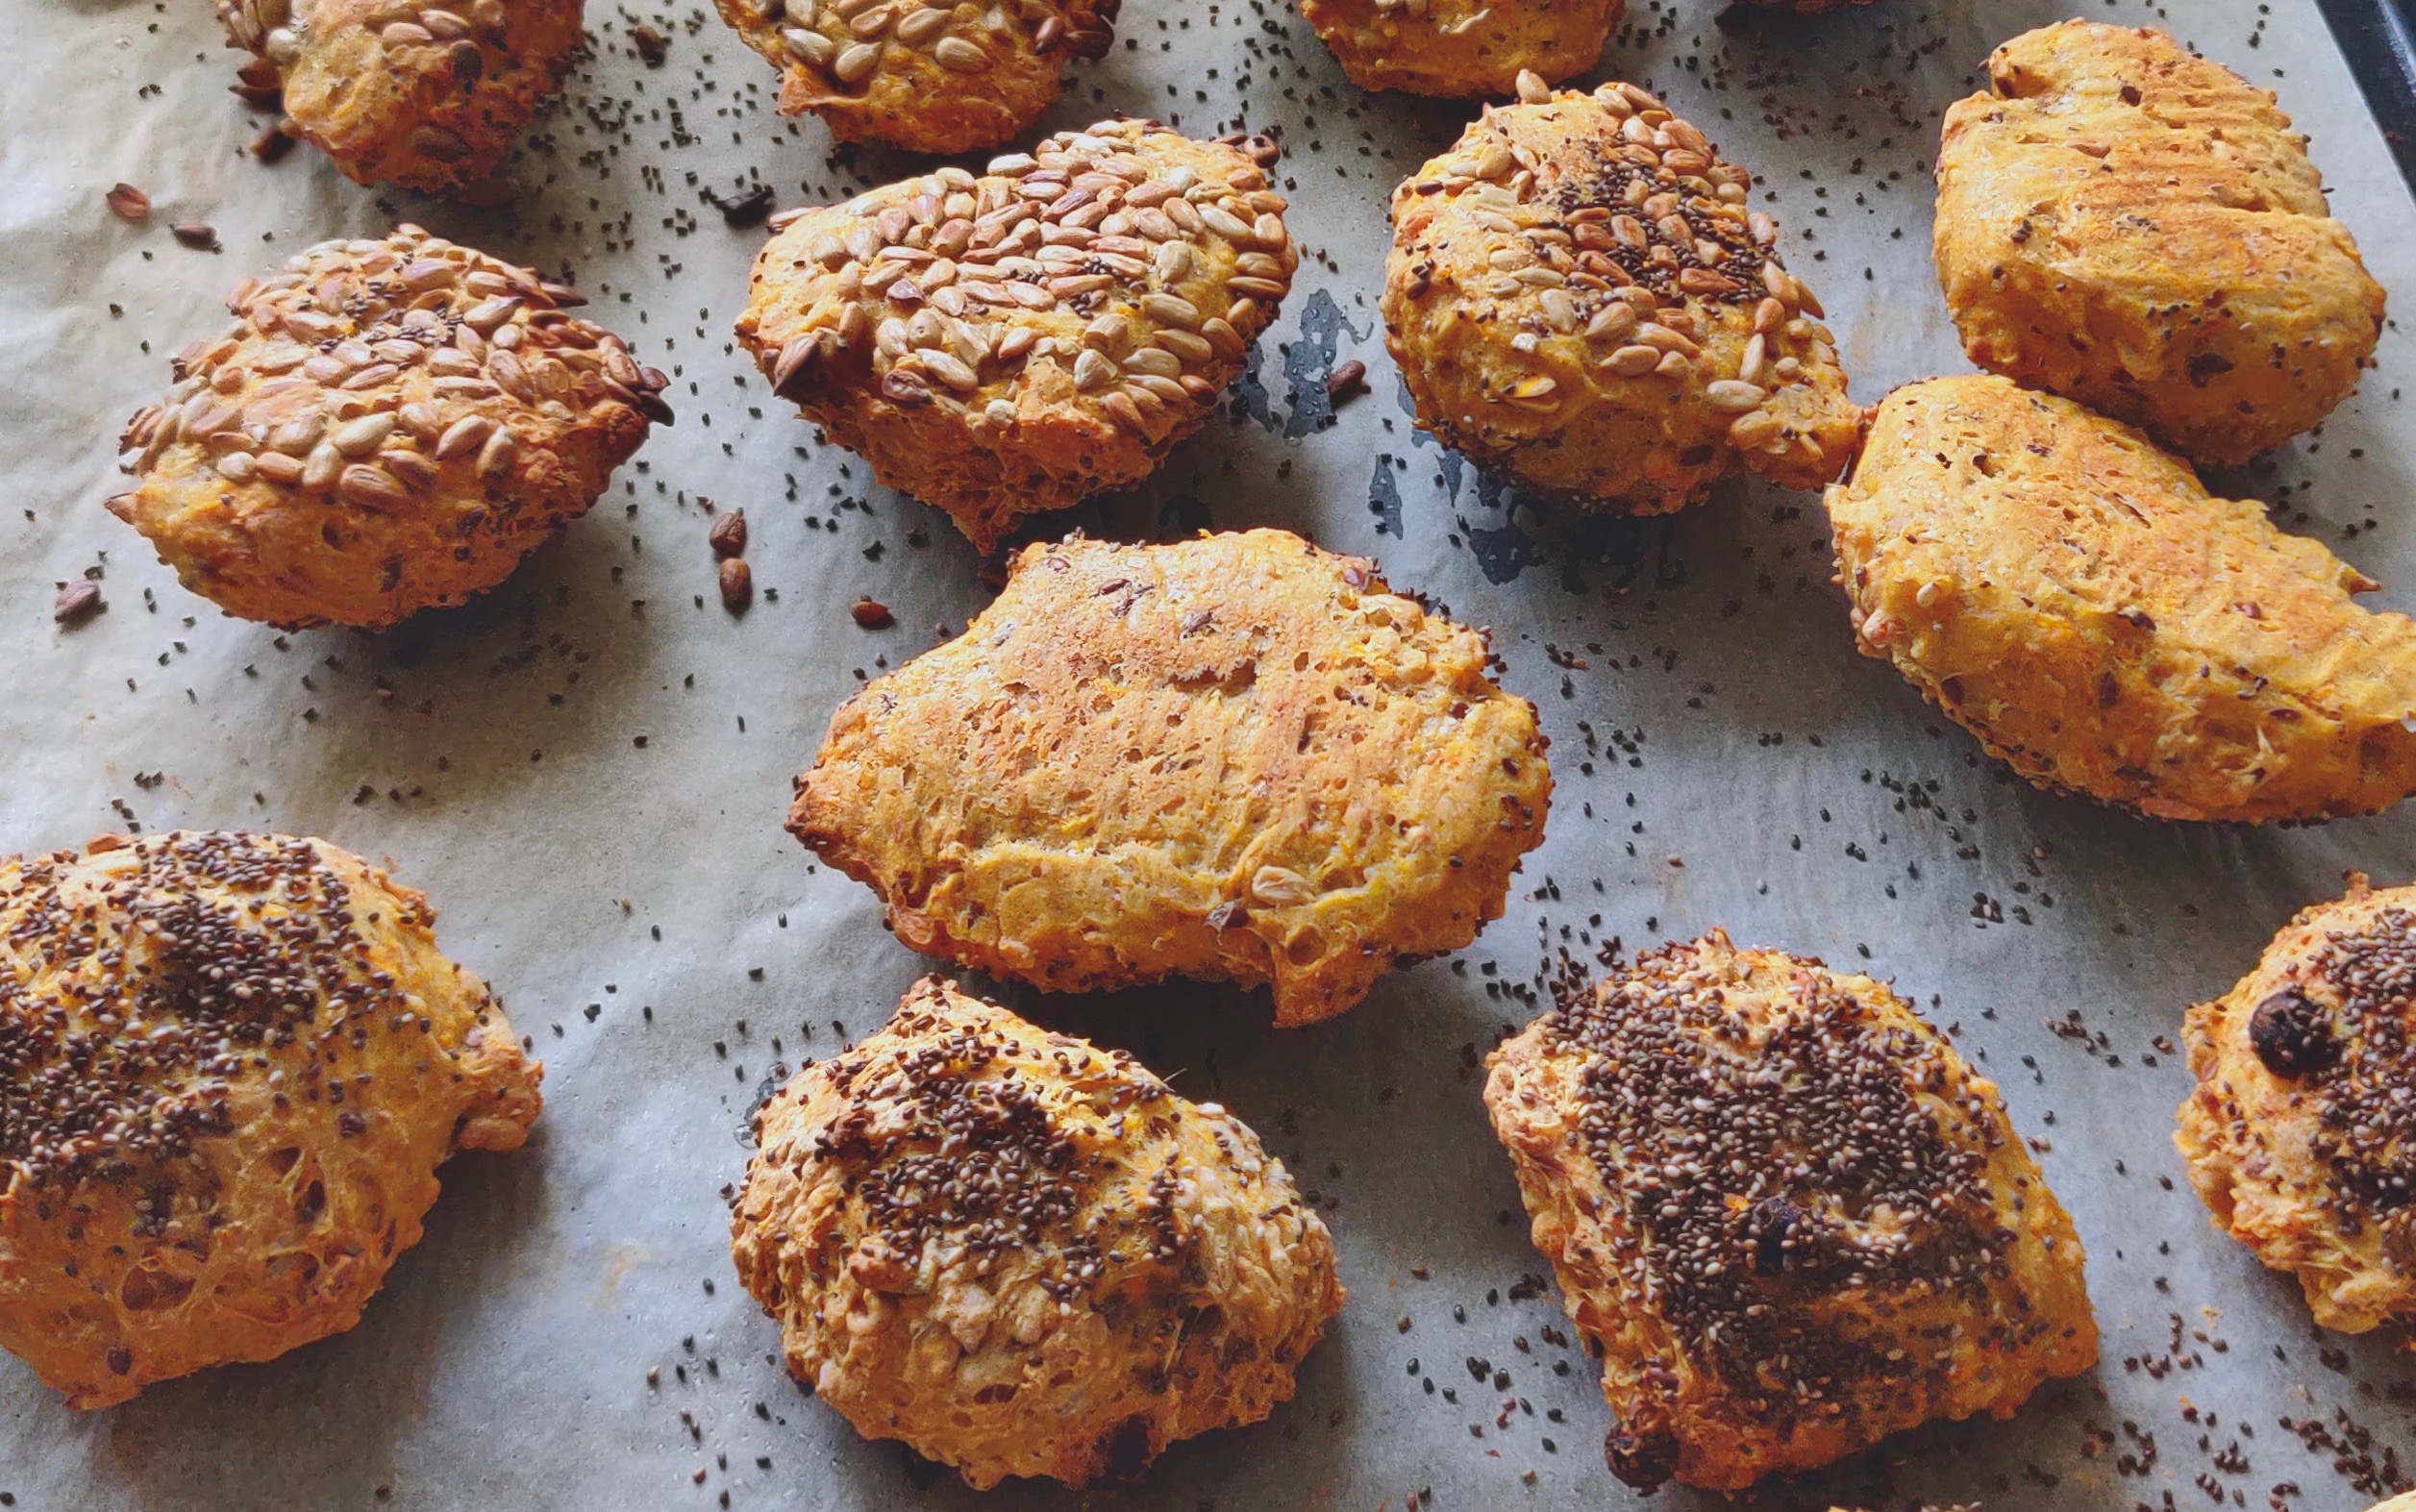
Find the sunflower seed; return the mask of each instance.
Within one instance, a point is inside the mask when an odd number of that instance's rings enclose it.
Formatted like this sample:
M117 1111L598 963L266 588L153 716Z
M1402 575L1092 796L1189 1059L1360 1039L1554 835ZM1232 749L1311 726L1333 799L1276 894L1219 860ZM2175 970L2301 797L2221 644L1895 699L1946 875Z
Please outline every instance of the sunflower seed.
M1783 424L1777 417L1766 410L1755 409L1738 417L1729 428L1728 437L1731 445L1743 450L1759 450L1779 438Z
M1189 331L1168 329L1157 332L1153 337L1155 343L1172 353L1186 366L1204 366L1214 359L1214 349L1207 339Z
M991 62L988 54L977 44L952 35L944 37L933 47L933 58L943 66L959 72L975 72L987 68Z
M344 503L368 509L390 509L408 507L411 502L409 494L390 475L371 464L356 462L343 468L336 483L337 497Z
M858 42L839 52L831 65L834 73L842 83L853 85L866 80L878 65L882 55L881 45L875 43Z
M960 392L969 392L981 386L979 376L970 366L942 351L927 351L921 356L924 368L950 387Z
M495 429L495 423L486 416L467 415L452 423L438 437L434 446L434 456L440 460L447 460L469 454L483 445Z
M1739 380L1750 384L1758 383L1761 378L1767 355L1767 340L1763 335L1757 333L1749 338L1742 356L1737 376Z
M1197 329L1202 319L1201 311L1191 301L1170 293L1151 292L1143 296L1139 303L1142 312L1162 325L1179 327L1187 331Z
M76 579L59 589L54 600L53 611L54 623L74 626L103 609L102 592L98 583L88 579Z
M1664 356L1656 347L1636 344L1619 347L1601 364L1617 376L1634 378L1652 372Z
M463 326L490 339L495 332L511 319L525 302L519 298L511 296L500 296L484 300L463 311L461 318Z
M525 368L511 351L498 350L489 356L486 365L487 375L508 393L525 403L535 403L536 395Z
M298 458L277 452L264 452L255 457L255 472L262 481L289 487L301 482L305 467Z
M517 458L517 443L509 429L498 425L481 447L475 465L476 472L483 478L491 478L510 468Z
M1198 207L1198 216L1205 227L1230 241L1246 247L1256 239L1256 234L1252 226L1219 206L1211 205Z
M1733 414L1756 408L1766 396L1764 389L1755 384L1738 380L1718 380L1707 384L1705 391L1706 400L1715 410Z
M1121 427L1138 434L1146 434L1147 423L1139 407L1130 391L1119 388L1106 394L1100 401L1102 409Z
M314 490L326 488L334 483L344 464L343 456L330 442L322 441L312 448L305 459L301 481L304 486Z
M336 452L349 459L359 459L376 450L395 427L394 415L379 413L361 416L337 426L328 434L327 441Z
M951 12L943 7L932 6L918 10L898 23L897 34L901 40L919 47L930 41L946 29L951 19Z
M1074 368L1074 377L1078 389L1083 392L1096 392L1114 380L1116 373L1115 365L1094 349L1086 347L1077 357Z

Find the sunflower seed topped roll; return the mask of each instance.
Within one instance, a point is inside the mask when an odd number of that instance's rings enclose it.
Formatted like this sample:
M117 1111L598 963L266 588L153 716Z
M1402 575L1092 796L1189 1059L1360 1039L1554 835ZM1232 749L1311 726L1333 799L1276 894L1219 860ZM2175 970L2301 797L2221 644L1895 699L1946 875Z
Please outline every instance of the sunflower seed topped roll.
M387 626L424 607L455 604L504 580L527 554L590 507L612 472L671 411L659 396L665 375L636 363L617 335L567 312L583 296L523 269L405 225L386 238L323 242L238 287L228 303L235 323L187 346L171 363L176 381L162 401L136 413L120 440L137 485L108 507L144 533L188 587L237 615L280 626Z

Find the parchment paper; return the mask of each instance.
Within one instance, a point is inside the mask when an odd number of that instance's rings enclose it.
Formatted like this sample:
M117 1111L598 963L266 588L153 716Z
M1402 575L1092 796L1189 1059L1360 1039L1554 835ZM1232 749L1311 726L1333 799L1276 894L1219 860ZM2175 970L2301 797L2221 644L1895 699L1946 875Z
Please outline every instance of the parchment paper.
M224 91L236 66L203 0L0 0L16 62L0 98L0 426L11 474L0 535L0 848L52 848L113 828L248 827L321 835L388 863L436 900L449 951L493 979L547 1065L547 1110L528 1150L455 1161L429 1229L354 1331L265 1366L221 1369L85 1416L0 1359L0 1503L29 1508L1064 1508L1077 1500L1044 1485L978 1497L893 1445L864 1443L777 1368L774 1331L734 1280L720 1189L743 1171L745 1114L768 1079L878 1024L924 964L884 933L868 892L817 867L779 828L790 783L842 696L961 625L987 599L976 557L940 514L885 491L770 396L727 335L761 230L730 228L711 201L769 183L782 206L842 196L915 166L772 114L773 72L704 10L588 6L596 55L527 138L513 205L486 211L346 184L307 147L265 168L242 150L264 121ZM2184 1004L2228 987L2281 921L2357 866L2391 883L2416 872L2416 816L2251 832L2149 824L2031 791L1852 647L1814 498L1740 483L1681 518L1557 539L1527 506L1412 433L1374 316L1391 184L1457 135L1463 108L1355 91L1298 17L1278 5L1130 0L1110 57L1081 68L1053 128L1129 110L1200 134L1275 128L1308 260L1229 422L1212 424L1144 488L1050 523L1133 538L1265 522L1361 554L1495 633L1510 684L1543 708L1559 785L1546 846L1527 862L1507 916L1459 957L1396 976L1343 1020L1276 1035L1263 998L1184 985L1082 1002L1009 993L1027 1012L1115 1043L1250 1120L1327 1208L1352 1301L1269 1424L1183 1445L1099 1508L1350 1509L1630 1507L1598 1451L1606 1412L1536 1256L1478 1100L1477 1056L1532 1012L1546 957L1708 929L1889 975L1999 1078L2087 1243L2106 1361L2007 1424L1933 1427L1757 1500L1777 1509L1978 1500L2003 1511L2228 1505L2362 1512L2416 1446L2396 1342L2318 1336L2294 1288L2209 1228L2168 1139L2187 1076L2171 1048ZM483 602L379 635L275 632L218 615L105 512L116 430L239 279L323 236L375 233L403 217L573 280L673 386L678 410L595 510ZM1796 267L1829 306L1858 399L1961 363L1927 255L1937 117L2002 37L2058 16L2049 0L1891 0L1812 23L1718 14L1713 0L1636 0L1602 68L1662 91L1763 183ZM2379 278L2416 299L2416 214L2311 4L2218 0L2164 11L2118 0L2087 14L2175 25L2185 39L2282 91ZM2416 609L2408 342L2392 330L2359 396L2273 461L2228 480L2389 583L2380 603ZM747 509L760 602L735 621L715 599L704 500ZM54 585L97 571L109 608L81 630L52 626ZM1323 378L1347 359L1366 360L1373 391L1330 411ZM158 207L129 227L101 199L121 178ZM894 608L895 628L867 632L846 611L864 593ZM179 246L178 221L210 222L223 253ZM672 38L654 68L631 43L640 20Z

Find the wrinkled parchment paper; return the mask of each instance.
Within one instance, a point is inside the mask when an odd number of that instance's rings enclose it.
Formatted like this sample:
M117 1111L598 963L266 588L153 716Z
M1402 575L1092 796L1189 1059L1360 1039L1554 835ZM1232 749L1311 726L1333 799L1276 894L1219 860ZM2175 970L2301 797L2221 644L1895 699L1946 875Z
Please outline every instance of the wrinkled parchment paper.
M0 1501L27 1508L1066 1508L1078 1500L1043 1485L978 1497L893 1445L864 1443L777 1368L774 1332L732 1277L721 1189L743 1170L746 1113L767 1080L877 1025L923 964L884 933L868 893L817 866L779 827L790 783L842 696L961 625L986 599L974 554L939 514L882 489L770 396L728 336L762 231L732 228L715 206L766 183L783 206L841 197L915 166L772 113L773 73L704 10L588 5L594 55L527 137L512 204L486 211L347 184L307 147L264 167L243 150L265 120L225 91L236 64L202 0L4 0L18 62L0 99L0 421L12 481L0 520L0 847L48 849L115 828L247 827L322 835L386 862L435 898L447 949L492 979L547 1065L547 1110L528 1150L457 1159L429 1227L356 1330L268 1365L219 1370L85 1416L0 1359ZM1184 1444L1099 1508L1258 1509L1563 1508L1640 1505L1602 1466L1603 1405L1526 1235L1507 1162L1484 1128L1474 1063L1498 1033L1532 1017L1546 956L1708 929L1891 976L2002 1082L2087 1243L2106 1360L2009 1423L1937 1426L1757 1499L1778 1509L1979 1500L2003 1512L2206 1505L2361 1512L2416 1439L2394 1345L2315 1335L2294 1288L2210 1229L2170 1146L2181 1008L2229 985L2282 919L2359 867L2391 883L2416 872L2416 812L2308 830L2232 831L2142 823L2011 781L1884 667L1855 655L1813 499L1740 483L1682 518L1565 535L1412 431L1374 315L1391 184L1457 135L1462 107L1359 93L1281 5L1130 0L1111 56L1080 68L1051 125L1148 112L1200 135L1275 128L1308 260L1235 404L1140 490L1050 522L1132 538L1271 523L1359 554L1495 632L1510 684L1543 708L1560 790L1506 917L1466 953L1395 977L1343 1020L1275 1035L1263 997L1183 985L1095 1000L1009 999L1052 1023L1111 1041L1253 1122L1327 1210L1353 1299L1270 1423ZM678 412L586 517L484 601L384 633L278 633L218 615L105 512L116 430L239 279L323 236L377 233L403 217L577 282L644 359L674 373ZM1636 0L1602 68L1661 91L1763 182L1795 268L1826 300L1858 397L1962 366L1927 255L1936 118L2001 38L2060 13L2048 0L1891 0L1810 23L1720 14L1712 0ZM2282 94L2379 279L2416 300L2416 216L2334 47L2307 0L2213 0L2166 12L2121 0L2086 13L2166 25ZM2391 585L2379 601L2416 609L2416 424L2398 402L2412 354L2395 329L2358 397L2273 460L2228 480ZM759 603L735 620L715 597L705 501L748 511ZM97 572L108 609L79 630L52 625L56 584ZM1325 376L1361 359L1372 391L1331 408ZM137 227L103 207L119 179L156 202ZM891 607L896 625L866 632L847 612L860 594ZM180 246L170 225L208 222L223 251ZM640 21L670 37L659 67L633 46Z

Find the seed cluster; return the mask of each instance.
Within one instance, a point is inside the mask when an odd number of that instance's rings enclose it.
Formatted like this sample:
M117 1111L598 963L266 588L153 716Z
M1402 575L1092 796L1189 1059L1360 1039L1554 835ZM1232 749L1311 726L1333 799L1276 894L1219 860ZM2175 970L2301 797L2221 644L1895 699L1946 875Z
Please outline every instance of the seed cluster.
M1835 363L1835 352L1817 299L1783 267L1775 251L1778 230L1768 216L1745 209L1751 175L1721 160L1702 133L1632 84L1607 84L1591 94L1553 93L1527 74L1518 106L1488 110L1450 155L1404 187L1406 195L1453 195L1486 237L1484 295L1518 305L1513 349L1530 352L1550 336L1582 334L1593 364L1611 377L1696 384L1713 409L1731 417L1728 440L1743 452L1782 447L1791 440L1780 416L1762 407L1775 391L1806 381L1806 370ZM1717 371L1705 343L1705 313L1716 306L1750 308L1751 331L1732 371ZM1501 396L1507 402L1549 410L1562 402L1558 381L1546 373L1516 378ZM1562 145L1547 154L1518 139L1522 130L1546 121ZM1427 292L1434 266L1432 259L1412 268L1410 297Z
M24 861L0 882L0 1188L12 1167L37 1187L124 1177L137 1171L164 1182L197 1139L233 1132L228 1099L233 1082L298 1058L315 1066L325 1047L388 1027L427 1032L427 1020L397 1017L409 1006L390 976L375 965L348 886L310 841L211 831L96 843L89 855L128 849L135 864L104 871L71 851Z
M200 338L174 359L176 382L162 401L136 413L120 438L127 471L147 472L178 446L199 450L207 466L231 484L268 483L366 509L406 508L436 487L446 464L460 460L479 483L509 501L516 474L549 465L535 450L544 435L612 405L668 424L664 374L636 364L617 336L564 311L584 298L531 272L404 226L383 240L331 241L307 250L266 280L246 281L228 301L237 322L220 336ZM122 500L112 509L132 519Z
M998 157L980 177L953 166L866 194L844 206L792 217L758 270L758 281L794 276L804 319L795 327L740 324L776 389L801 399L869 377L884 398L900 406L937 405L960 412L976 434L1009 433L1017 424L1016 393L1039 364L1070 368L1077 390L1121 429L1153 443L1202 418L1286 291L1298 259L1281 216L1287 204L1250 159L1229 146L1194 143L1146 121L1117 120L1047 138L1034 153Z
M2313 961L2314 976L2331 988L2339 1004L2330 1026L2314 1020L2295 1044L2298 1074L2316 1098L2318 1134L2309 1153L2329 1165L2330 1191L2319 1203L2345 1235L2357 1235L2370 1223L2381 1228L2389 1248L2404 1255L2416 1237L2416 1091L2408 1073L2416 1054L2409 1029L2410 1004L2416 1002L2416 912L2388 906L2352 931L2332 932Z
M1747 1014L1731 997L1751 989L1682 944L1647 954L1594 992L1569 995L1544 1021L1547 1043L1584 1061L1578 1120L1586 1150L1642 1242L1616 1258L1630 1296L1650 1297L1698 1358L1716 1368L1732 1391L1782 1417L1820 1411L1858 1382L1912 1377L1932 1367L1927 1356L1889 1360L1831 1336L1808 1305L1815 1299L1867 1291L1977 1294L2007 1274L2004 1253L2016 1236L2000 1224L1985 1177L1991 1153L2007 1137L2000 1108L1974 1089L1934 1034L1883 1020L1827 972L1809 965L1794 972L1781 1011Z
M1171 1263L1186 1247L1174 1206L1178 1183L1168 1141L1183 1116L1179 1099L1127 1056L1057 1036L1029 1043L987 1024L952 1018L924 1003L910 1002L877 1040L827 1064L830 1083L849 1103L812 1141L810 1154L846 1172L846 1194L859 1205L863 1227L910 1275L930 1248L967 1254L977 1277L1017 1258L1039 1258L1047 1268L1037 1282L1060 1302L1083 1300L1115 1265ZM1149 1194L1129 1207L1100 1200L1118 1184ZM1161 1168L1137 1180L1153 1152L1164 1155Z
M739 0L740 9L758 25L773 30L781 54L842 90L861 90L884 69L895 70L909 64L908 55L920 55L948 72L970 78L993 70L1002 56L1063 54L1095 59L1108 51L1118 5L1112 0L1098 6L1059 4L1049 0L995 0L978 7L948 0Z

